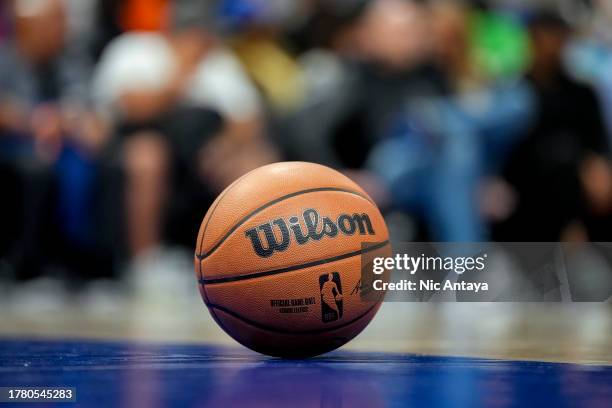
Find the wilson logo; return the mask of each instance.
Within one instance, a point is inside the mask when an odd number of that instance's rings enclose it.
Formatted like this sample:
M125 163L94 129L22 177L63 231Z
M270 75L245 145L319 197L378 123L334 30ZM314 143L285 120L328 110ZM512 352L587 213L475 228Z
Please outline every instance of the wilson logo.
M335 221L328 217L322 217L315 209L308 209L303 212L302 217L294 216L290 217L286 220L282 218L276 219L247 230L245 234L251 241L255 253L261 257L271 257L275 251L286 251L291 244L291 235L293 235L295 242L300 245L304 245L311 240L318 241L326 237L335 238L338 234L349 235L371 235L375 234L370 218L366 213L349 215L350 214L341 214Z

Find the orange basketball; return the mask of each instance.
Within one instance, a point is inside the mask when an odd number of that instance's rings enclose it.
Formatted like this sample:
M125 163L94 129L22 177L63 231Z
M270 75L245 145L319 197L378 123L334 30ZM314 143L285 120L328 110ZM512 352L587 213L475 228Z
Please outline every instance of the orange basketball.
M387 228L378 208L359 186L341 173L321 165L298 162L287 162L264 166L241 177L222 192L204 217L198 236L195 254L195 269L201 294L212 316L222 329L241 344L261 353L284 357L307 357L330 351L348 342L364 329L379 309L384 292L371 299L361 295L361 260L364 253L386 256L390 253Z

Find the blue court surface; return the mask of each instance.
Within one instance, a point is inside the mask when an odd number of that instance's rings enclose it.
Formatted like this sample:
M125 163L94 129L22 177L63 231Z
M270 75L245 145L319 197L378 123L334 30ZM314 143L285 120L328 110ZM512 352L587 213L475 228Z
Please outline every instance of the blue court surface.
M240 348L184 344L150 344L135 342L77 341L12 339L0 341L0 386L76 386L77 406L188 407L225 407L244 406L267 407L331 407L426 406L449 407L458 406L533 407L610 407L612 403L612 366L587 365L528 361L510 361L470 358L337 351L311 360L284 360L265 357ZM47 403L36 406L76 406L72 403L57 404Z

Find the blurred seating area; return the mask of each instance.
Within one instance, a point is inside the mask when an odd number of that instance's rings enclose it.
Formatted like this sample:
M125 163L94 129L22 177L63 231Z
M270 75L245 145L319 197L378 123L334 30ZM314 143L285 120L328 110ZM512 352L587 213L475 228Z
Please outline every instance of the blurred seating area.
M393 238L399 241L612 241L612 170L609 158L612 138L612 2L606 0L133 0L11 0L0 2L0 176L2 192L0 219L0 280L26 282L50 275L76 290L94 281L139 276L155 279L153 270L175 259L176 251L191 253L202 217L216 196L231 182L255 167L281 160L313 161L341 170L358 182L375 200L387 218Z

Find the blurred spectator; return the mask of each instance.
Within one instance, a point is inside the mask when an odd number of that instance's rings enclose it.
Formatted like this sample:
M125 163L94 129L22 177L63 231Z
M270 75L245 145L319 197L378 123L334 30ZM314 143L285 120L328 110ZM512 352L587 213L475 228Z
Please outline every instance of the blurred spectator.
M191 245L201 216L201 209L210 204L215 195L237 177L254 168L273 160L274 156L262 138L263 124L262 111L257 93L242 70L239 61L219 43L211 28L210 9L183 0L174 11L174 27L168 32L126 33L112 41L102 56L94 81L94 93L99 107L113 123L116 135L112 150L121 160L120 166L125 172L128 246L131 256L140 255L159 247L165 238ZM172 209L183 219L170 221ZM164 234L164 226L173 229Z
M70 269L84 269L83 264L104 255L98 252L98 239L95 234L92 200L95 193L95 165L93 157L103 141L102 132L96 119L87 108L88 95L89 65L86 56L74 49L68 39L67 11L63 0L17 0L12 3L12 19L15 31L11 40L2 45L0 52L0 155L5 164L19 180L19 189L8 196L22 203L22 225L9 252L17 269L30 275L36 274L36 263L57 263ZM77 248L81 256L63 256ZM87 270L93 274L101 272L95 267ZM97 264L104 270L102 261Z
M608 160L609 148L599 102L595 93L591 88L571 78L564 68L562 56L571 33L570 27L560 18L552 14L541 13L533 17L529 25L533 52L533 61L527 77L537 95L537 117L526 139L518 149L509 165L507 173L508 179L517 191L519 206L503 230L502 239L514 241L532 240L539 241L556 241L571 233L575 236L576 226L585 227L593 239L603 238L609 234L601 230L601 225L609 225L609 221L601 223L609 218L612 201L612 176ZM593 217L598 218L599 222L592 223Z
M300 67L286 39L286 35L291 14L287 14L287 8L295 10L304 2L300 0L294 2L283 0L264 2L249 0L226 0L221 2L221 18L225 25L229 26L236 34L232 40L232 46L248 73L258 85L272 110L281 114L299 107L303 103L304 81Z
M527 124L532 111L531 96L525 86L511 77L488 78L476 69L473 53L470 19L466 8L452 2L434 2L429 11L431 56L439 84L445 85L440 92L427 95L404 94L404 100L396 112L394 127L390 127L389 138L381 142L370 159L370 163L387 182L397 203L404 208L420 216L427 223L428 237L441 241L485 241L488 235L479 197L486 177L495 175L500 170L502 162Z
M31 127L40 143L51 148L59 134L55 130L59 130L60 111L52 105L60 102L65 106L73 102L78 105L87 99L87 71L86 62L78 55L71 55L65 43L67 32L65 9L61 0L46 0L30 1L18 0L13 3L15 36L13 41L4 44L0 55L2 74L1 80L2 105L13 114L2 116L4 130L25 130L24 126L28 126L26 117L30 110L38 110L39 114L32 115L33 122Z
M360 41L357 35L368 7L369 0L351 2L335 1L319 2L311 15L294 34L304 53L292 60L294 81L279 81L279 76L270 76L269 81L278 81L278 87L296 85L294 94L301 103L290 109L286 109L276 117L278 121L277 140L288 158L295 160L313 161L337 168L346 167L359 168L363 162L372 142L366 140L372 136L370 129L360 128L361 123L355 124L355 128L347 129L360 118L357 110L364 107L365 80L360 54ZM347 148L337 149L337 141L344 136L348 138Z

